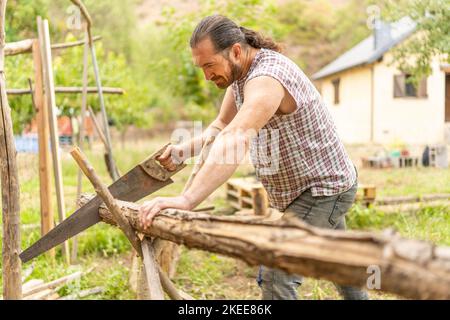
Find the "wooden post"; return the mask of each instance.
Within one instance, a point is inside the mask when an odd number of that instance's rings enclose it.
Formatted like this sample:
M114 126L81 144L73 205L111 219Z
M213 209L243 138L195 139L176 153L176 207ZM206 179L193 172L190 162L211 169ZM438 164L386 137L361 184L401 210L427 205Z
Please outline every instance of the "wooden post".
M141 242L142 253L143 253L144 268L147 281L148 289L151 300L164 300L164 294L162 289L159 275L158 266L156 261L153 247L149 239L144 237L144 238Z
M267 215L268 211L268 203L267 194L264 188L262 187L255 187L257 188L252 188L251 192L252 194L252 203L254 214L263 216Z
M79 136L78 145L81 151L83 150L84 142L84 127L85 117L87 109L87 97L88 75L88 56L89 52L87 30L86 30L84 50L83 61L82 89L83 89L82 95L81 110L81 120L79 128ZM72 250L71 259L72 263L75 263L77 259L77 253L78 245L77 236L75 236L72 241ZM80 167L78 171L77 184L77 200L80 196L82 191L82 172Z
M48 108L45 101L43 85L43 76L41 51L38 40L33 40L32 49L35 79L33 100L36 108L37 127L39 150L39 171L40 193L41 227L41 234L42 236L49 232L54 226L54 216L51 197L52 193L51 180L51 165L49 139L50 139L48 116ZM54 248L48 252L51 257L54 257L55 253Z
M42 53L45 79L45 93L49 114L50 133L55 184L59 221L62 222L65 218L65 210L63 186L62 175L61 160L59 146L59 140L57 122L57 118L55 113L56 105L54 87L54 79L52 67L52 59L50 45L50 38L48 25L48 21L37 17L38 27L38 32ZM67 241L62 244L62 253L67 264L70 264L70 254L68 241Z
M19 185L16 158L16 151L13 133L11 114L6 92L6 84L4 72L5 23L6 5L7 0L0 0L0 105L0 156L2 199L3 239L2 245L3 295L4 299L22 299L21 262L19 257L20 249L20 218Z

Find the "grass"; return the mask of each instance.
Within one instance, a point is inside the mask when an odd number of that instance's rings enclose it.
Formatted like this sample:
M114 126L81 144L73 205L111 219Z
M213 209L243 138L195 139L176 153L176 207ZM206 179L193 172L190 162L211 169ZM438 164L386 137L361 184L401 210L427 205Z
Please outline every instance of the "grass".
M135 299L135 294L131 291L128 283L131 260L130 246L124 235L116 228L103 224L99 224L78 235L78 264L73 266L65 266L58 247L54 261L47 255L42 255L22 267L25 269L34 263L34 270L29 278L37 278L49 281L79 270L94 269L79 280L59 288L61 294L75 293L81 290L98 286L104 287L105 292L85 299ZM227 257L199 250L189 250L183 247L182 253L174 281L178 287L198 299L260 299L260 292L255 280L258 268L248 266L243 262ZM363 208L355 205L347 215L348 228L379 231L390 228L395 230L405 237L421 239L441 245L450 246L450 206L431 207L424 205L422 209L415 213L386 213L374 208ZM359 172L361 183L377 185L377 196L418 195L433 193L450 193L450 169L416 168L402 169L374 170L364 169ZM40 218L38 169L36 156L19 154L18 159L21 194L21 225L39 224ZM162 145L161 141L168 141L168 137L159 137L139 144L134 142L124 149L115 148L115 158L122 173L126 172ZM62 161L66 210L68 214L75 210L78 168L68 153L64 151ZM325 280L306 279L299 291L299 299L340 299L334 285ZM100 146L95 146L85 153L105 183L111 182L106 170L103 158L103 152ZM180 193L190 173L190 167L175 175L174 183L151 196L172 196ZM222 186L199 206L214 205L218 211L227 207ZM22 248L26 248L40 238L40 228L25 228L21 234ZM396 299L397 297L372 290L371 297L378 299ZM234 176L244 176L251 172L251 166L242 166ZM83 192L93 192L93 188L83 175ZM56 206L54 201L55 217L57 217ZM0 286L3 281L0 275Z

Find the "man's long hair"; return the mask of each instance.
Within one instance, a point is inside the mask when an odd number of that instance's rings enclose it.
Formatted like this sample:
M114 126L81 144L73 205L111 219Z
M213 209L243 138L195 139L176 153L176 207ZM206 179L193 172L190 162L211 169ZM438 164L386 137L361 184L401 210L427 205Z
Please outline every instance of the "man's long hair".
M235 43L239 43L250 46L257 49L262 48L270 49L278 52L282 51L282 47L269 37L265 37L261 34L257 32L243 27L239 27L235 22L224 16L218 15L204 17L196 27L191 37L190 42L191 48L195 48L197 44L205 38L209 37L218 53L230 47Z

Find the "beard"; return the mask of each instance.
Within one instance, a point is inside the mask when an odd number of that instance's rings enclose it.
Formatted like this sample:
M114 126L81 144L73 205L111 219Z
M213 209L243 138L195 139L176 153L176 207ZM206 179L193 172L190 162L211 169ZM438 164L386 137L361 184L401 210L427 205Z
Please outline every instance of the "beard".
M234 63L228 59L226 59L228 62L229 67L230 71L230 75L227 79L223 77L219 77L215 79L212 79L213 81L220 80L222 81L219 83L215 82L216 86L221 89L225 89L229 87L232 83L239 79L242 72L242 67L239 65Z

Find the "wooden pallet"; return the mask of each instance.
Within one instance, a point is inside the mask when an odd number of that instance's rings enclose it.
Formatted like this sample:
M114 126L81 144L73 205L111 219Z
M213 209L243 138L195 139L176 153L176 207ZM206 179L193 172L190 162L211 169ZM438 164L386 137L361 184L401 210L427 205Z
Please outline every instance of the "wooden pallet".
M268 201L267 194L262 184L258 182L253 178L234 178L229 180L226 184L226 197L229 204L234 208L238 210L253 209L255 214L263 214L269 206Z

